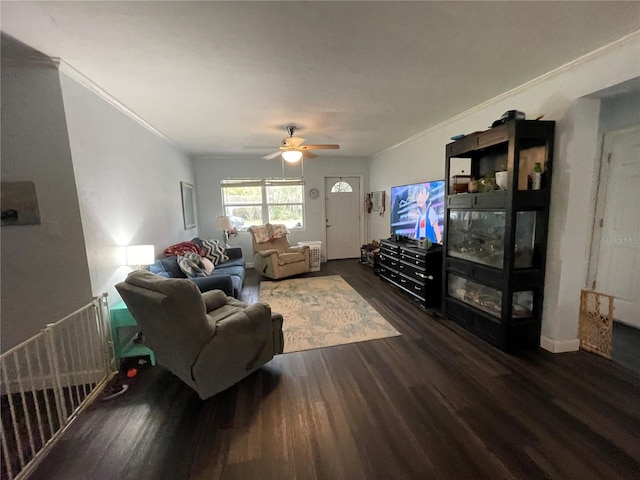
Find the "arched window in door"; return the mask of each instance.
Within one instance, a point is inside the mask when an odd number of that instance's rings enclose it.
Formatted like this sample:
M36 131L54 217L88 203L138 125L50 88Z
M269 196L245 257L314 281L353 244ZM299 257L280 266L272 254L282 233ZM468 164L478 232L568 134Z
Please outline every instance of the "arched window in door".
M351 186L349 183L342 181L337 181L332 187L330 191L332 193L350 193L353 191Z

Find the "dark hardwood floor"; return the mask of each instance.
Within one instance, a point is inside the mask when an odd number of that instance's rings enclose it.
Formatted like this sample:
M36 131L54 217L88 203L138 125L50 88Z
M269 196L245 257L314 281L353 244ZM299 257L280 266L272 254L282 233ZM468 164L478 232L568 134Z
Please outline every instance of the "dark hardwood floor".
M124 395L105 402L97 402L84 412L30 478L41 480L180 479L281 479L541 479L640 479L640 377L620 365L586 352L553 354L540 350L517 356L504 354L435 314L426 312L374 275L371 268L351 260L323 263L321 275L340 274L403 334L398 337L277 356L273 361L235 386L204 402L196 394L161 366L142 371ZM242 297L250 303L259 297L259 277L250 269Z
M618 322L614 322L612 336L612 360L631 370L640 376L640 329Z

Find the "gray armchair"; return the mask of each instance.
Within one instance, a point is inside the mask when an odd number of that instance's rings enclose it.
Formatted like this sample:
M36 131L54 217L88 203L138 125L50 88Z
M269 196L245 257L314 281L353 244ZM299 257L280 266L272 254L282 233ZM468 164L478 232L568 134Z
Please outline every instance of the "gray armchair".
M279 314L273 313L267 304L259 303L248 305L228 296L218 289L201 293L194 283L186 279L169 279L144 271L134 271L116 287L127 307L145 335L146 343L155 353L157 363L166 367L196 391L201 398L205 399L231 386L273 358L274 354L283 353L284 342L282 330L283 317Z

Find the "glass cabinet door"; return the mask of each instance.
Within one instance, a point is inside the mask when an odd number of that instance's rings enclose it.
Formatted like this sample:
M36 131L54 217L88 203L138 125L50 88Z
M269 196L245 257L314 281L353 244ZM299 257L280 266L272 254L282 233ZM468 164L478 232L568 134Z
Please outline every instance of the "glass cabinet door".
M516 225L515 232L516 236L514 264L514 268L531 268L532 266L536 221L536 211L518 211L516 214Z
M458 258L502 269L504 265L504 254L505 212L501 211L485 211L449 210L447 255ZM516 215L516 238L514 262L514 268L531 268L532 264L536 222L536 211L519 211Z
M475 307L498 318L501 316L502 300L502 293L495 289L467 279L449 273L448 278L448 294L452 297Z
M453 257L471 261L503 269L505 220L505 213L496 211L484 211L450 210L447 235L448 241L447 255Z
M502 306L502 293L498 290L471 280L452 274L448 274L448 295L492 315L500 318ZM515 291L512 297L511 314L511 318L523 318L532 316L534 291Z
M513 293L512 300L512 318L532 317L534 292L532 291L519 291Z

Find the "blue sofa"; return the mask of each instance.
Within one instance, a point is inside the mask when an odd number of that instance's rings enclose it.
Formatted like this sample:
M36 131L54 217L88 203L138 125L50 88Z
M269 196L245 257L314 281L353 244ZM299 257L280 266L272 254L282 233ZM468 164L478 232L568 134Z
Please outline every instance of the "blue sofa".
M201 292L217 289L224 291L228 295L238 299L243 286L245 275L245 261L240 247L230 247L225 249L225 253L229 257L228 261L216 265L210 276L190 278L188 279L192 281L196 284ZM180 268L178 264L176 256L169 256L157 260L149 269L153 273L168 278L188 278Z

